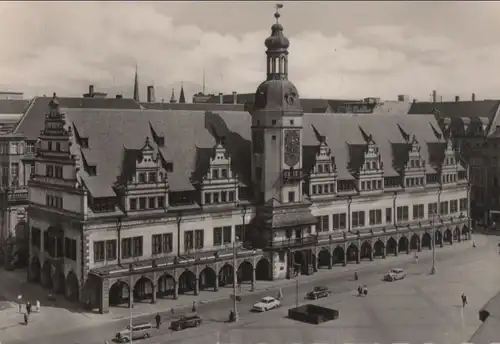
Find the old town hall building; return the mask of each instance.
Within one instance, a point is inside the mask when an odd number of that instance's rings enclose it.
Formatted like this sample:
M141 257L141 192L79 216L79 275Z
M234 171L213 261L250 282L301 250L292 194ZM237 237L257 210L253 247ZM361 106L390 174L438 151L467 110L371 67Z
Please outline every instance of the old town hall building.
M318 269L376 259L432 247L431 228L435 224L437 246L469 238L469 194L467 169L434 118L426 115L371 115L304 113L298 91L289 79L289 45L277 12L271 35L266 41L267 77L257 88L254 102L246 112L220 106L215 112L186 107L176 110L120 109L63 109L54 95L46 114L29 190L30 261L29 278L101 312L107 312L110 306L138 299L176 298L185 293L200 293L232 283L234 272L239 283L256 284L260 280L292 278L298 274L314 274ZM237 256L233 266L233 251Z

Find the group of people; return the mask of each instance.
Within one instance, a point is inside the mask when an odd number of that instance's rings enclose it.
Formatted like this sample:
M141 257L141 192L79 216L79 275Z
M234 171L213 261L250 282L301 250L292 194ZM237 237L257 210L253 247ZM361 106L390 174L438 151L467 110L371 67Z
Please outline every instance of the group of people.
M360 296L367 296L368 292L367 286L365 284L362 288L361 285L359 285L357 289L359 297Z

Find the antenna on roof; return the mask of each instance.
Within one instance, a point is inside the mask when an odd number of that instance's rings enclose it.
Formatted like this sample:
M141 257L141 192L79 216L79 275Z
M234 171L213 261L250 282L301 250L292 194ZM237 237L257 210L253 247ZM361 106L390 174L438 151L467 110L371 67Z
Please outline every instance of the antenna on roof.
M205 76L205 68L203 68L203 75L202 88L202 92L205 96L206 83Z

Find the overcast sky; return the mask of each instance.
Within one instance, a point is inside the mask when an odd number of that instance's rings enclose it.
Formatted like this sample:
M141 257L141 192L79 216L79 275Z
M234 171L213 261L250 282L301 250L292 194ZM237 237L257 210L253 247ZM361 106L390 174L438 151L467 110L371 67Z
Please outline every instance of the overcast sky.
M188 97L201 89L203 69L206 70L207 92L253 92L265 76L265 40L273 23L274 2L268 2L123 2L53 2L0 2L0 36L3 42L0 51L0 85L3 90L24 91L27 96L57 93L61 95L81 95L90 83L98 89L131 96L136 62L138 66L142 98L147 84L155 84L158 99L169 98L172 86L178 89L183 80ZM335 98L357 98L374 96L394 100L398 94L407 94L412 98L426 101L434 88L447 100L457 95L468 100L474 91L478 98L500 98L500 2L316 2L284 2L281 21L291 44L289 51L290 80L295 83L302 97Z

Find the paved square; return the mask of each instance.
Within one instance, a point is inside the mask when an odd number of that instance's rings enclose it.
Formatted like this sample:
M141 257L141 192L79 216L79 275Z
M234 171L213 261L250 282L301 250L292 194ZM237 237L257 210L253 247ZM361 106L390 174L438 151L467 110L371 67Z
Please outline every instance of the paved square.
M416 264L411 268L406 279L390 283L379 283L369 288L369 295L365 297L358 297L355 292L333 295L329 298L312 302L340 310L340 319L318 325L310 325L294 321L286 318L286 309L259 315L251 324L242 324L233 329L227 329L210 335L221 343L255 344L260 343L272 344L309 343L369 343L454 344L467 342L480 324L477 311L497 292L500 285L500 271L497 267L500 259L497 249L492 242L483 247L458 254L456 258L440 262L438 252L438 273L434 276L427 274L431 266ZM181 341L187 343L208 343L208 335L202 339L191 338ZM468 297L469 303L464 309L461 304L461 295L463 291Z

